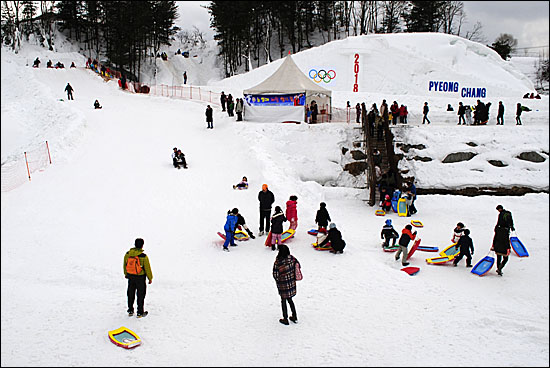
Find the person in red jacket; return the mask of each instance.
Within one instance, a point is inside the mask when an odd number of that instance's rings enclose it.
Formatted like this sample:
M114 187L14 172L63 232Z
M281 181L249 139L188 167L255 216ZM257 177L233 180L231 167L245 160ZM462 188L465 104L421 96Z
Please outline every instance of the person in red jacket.
M395 125L397 124L397 120L400 115L400 110L399 106L396 101L394 101L390 108L390 110L392 114L392 121L393 125Z
M403 124L407 124L407 116L408 114L407 107L402 104L400 107L399 111L400 119L400 123Z
M289 230L290 229L296 230L298 224L297 211L297 196L293 195L292 195L286 203L286 218L289 220L290 224Z
M401 253L403 254L402 266L406 266L410 264L407 262L408 250L408 245L410 241L415 239L417 232L415 231L411 234L412 226L408 223L402 231L401 237L398 242L400 247L396 253L395 260L398 261L400 257Z

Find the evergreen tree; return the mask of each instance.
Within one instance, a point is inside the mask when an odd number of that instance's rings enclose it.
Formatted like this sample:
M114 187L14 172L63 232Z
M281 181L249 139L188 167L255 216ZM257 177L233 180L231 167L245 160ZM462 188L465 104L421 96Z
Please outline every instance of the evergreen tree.
M410 1L408 10L403 16L407 25L407 32L438 32L441 25L445 1Z
M494 50L500 55L503 60L507 60L512 52L516 46L518 41L510 34L503 33L499 35L493 44L489 47Z
M36 15L37 7L34 1L27 0L21 2L22 6L22 29L23 33L28 41L30 34L33 34L37 30L34 24L33 19Z

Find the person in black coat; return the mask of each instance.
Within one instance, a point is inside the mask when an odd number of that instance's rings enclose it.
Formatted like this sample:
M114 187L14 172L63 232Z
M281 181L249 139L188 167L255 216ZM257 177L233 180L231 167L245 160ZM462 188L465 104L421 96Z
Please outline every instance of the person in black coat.
M498 111L497 116L497 124L495 125L503 125L504 119L503 121L504 110L504 106L502 102L503 101L499 101Z
M356 105L356 123L360 123L361 121L360 122L361 112L361 106L358 102Z
M221 93L220 100L222 108L222 112L225 112L226 110L226 104L227 98L223 90Z
M67 91L67 96L68 100L74 100L72 92L74 91L74 90L70 84L68 82L66 87L65 88L66 93Z
M494 231L495 232L492 249L494 250L497 256L497 273L502 277L502 269L507 262L510 251L510 230L515 231L511 212L504 209L502 205L498 205L496 208L499 213L498 219Z
M268 184L263 184L262 189L259 193L258 196L260 211L260 217L259 236L264 235L264 222L265 224L265 231L268 232L270 231L270 226L271 208L273 203L275 199L273 194L268 188Z
M320 209L317 211L315 221L318 225L319 231L321 228L325 228L328 226L328 222L331 221L330 215L329 214L326 208L326 203L322 202L320 204Z
M212 129L213 129L213 110L210 105L207 105L206 112L205 111L207 126L207 128Z
M520 117L523 110L522 107L523 106L519 103L517 103L516 118L516 125L522 125L521 119Z
M328 233L324 240L317 246L322 247L329 242L331 243L331 247L333 248L330 252L335 254L339 253L341 254L346 245L345 241L342 238L341 232L337 229L335 224L331 223L329 227Z
M466 263L467 263L466 267L472 267L471 260L474 253L474 248L472 239L469 237L470 231L469 229L464 229L463 234L460 238L456 246L460 248L460 252L458 256L454 260L453 264L455 268L465 255L466 257Z
M466 125L465 119L464 117L466 109L462 102L459 102L459 105L457 115L459 116L459 120L457 125L461 125L461 120L463 125Z
M423 120L422 124L425 124L426 120L430 125L430 121L427 116L429 111L428 102L426 102L424 103L423 112Z
M283 226L283 222L286 222L287 220L282 210L279 206L276 206L274 214L271 220L271 242L272 250L275 251L277 246L281 245L282 240Z
M255 237L252 232L247 226L244 217L239 213L238 209L234 208L236 209L230 210L226 213L229 215L232 212L237 214L237 226L242 226L248 234L251 237L249 238L255 239Z

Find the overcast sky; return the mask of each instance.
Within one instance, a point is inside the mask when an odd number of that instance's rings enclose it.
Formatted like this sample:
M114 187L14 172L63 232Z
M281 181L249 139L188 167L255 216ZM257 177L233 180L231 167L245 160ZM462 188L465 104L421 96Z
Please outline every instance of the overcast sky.
M467 23L463 29L470 30L478 20L483 24L482 32L487 40L487 44L491 44L501 33L510 33L519 41L517 47L549 46L549 1L464 1L464 6L467 18ZM180 17L176 23L180 27L191 30L194 25L204 32L208 40L213 38L214 32L210 27L210 16L207 9L200 7L211 3L207 1L177 1Z

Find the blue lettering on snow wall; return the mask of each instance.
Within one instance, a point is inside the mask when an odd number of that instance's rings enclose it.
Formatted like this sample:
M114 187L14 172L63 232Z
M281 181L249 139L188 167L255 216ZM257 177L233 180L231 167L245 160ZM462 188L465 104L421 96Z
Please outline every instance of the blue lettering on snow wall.
M459 83L452 81L429 81L429 91L438 92L446 92L455 93L459 92ZM460 93L461 97L466 98L485 98L487 95L486 88L464 87L460 89Z

